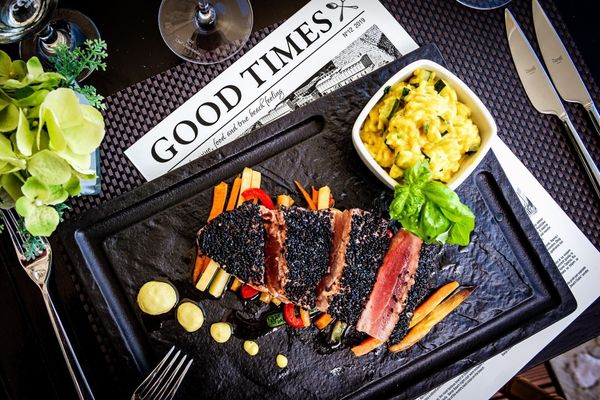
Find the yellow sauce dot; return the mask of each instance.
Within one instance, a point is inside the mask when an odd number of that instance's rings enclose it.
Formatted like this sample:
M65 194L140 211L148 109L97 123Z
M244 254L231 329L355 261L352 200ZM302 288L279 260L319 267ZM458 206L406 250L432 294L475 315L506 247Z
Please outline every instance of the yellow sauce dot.
M288 363L288 361L287 357L281 354L278 354L276 358L276 362L279 367L280 368L282 369L287 367Z
M210 332L211 336L216 342L220 343L224 343L228 341L232 334L231 326L227 323L223 322L219 322L217 323L213 323L210 328Z
M257 343L253 341L248 341L248 340L244 342L243 346L245 351L251 356L255 356L259 351L259 347Z
M204 315L201 308L197 305L193 303L186 301L179 305L177 309L177 319L180 324L186 331L191 332L197 331L203 325L204 319Z
M165 282L155 281L151 281L144 284L140 289L138 293L137 300L138 305L143 312L150 315L158 315L163 314L171 310L177 304L177 293L172 285Z

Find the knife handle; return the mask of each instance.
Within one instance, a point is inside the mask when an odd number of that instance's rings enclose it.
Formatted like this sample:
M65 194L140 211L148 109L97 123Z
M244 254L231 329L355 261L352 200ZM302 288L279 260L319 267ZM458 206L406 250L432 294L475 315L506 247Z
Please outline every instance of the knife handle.
M594 103L590 101L590 103L584 106L589 115L589 116L596 131L599 136L600 136L600 115Z
M568 116L565 113L565 117L561 118L569 137L576 151L591 182L597 197L600 198L600 172L594 161L586 148L577 131Z

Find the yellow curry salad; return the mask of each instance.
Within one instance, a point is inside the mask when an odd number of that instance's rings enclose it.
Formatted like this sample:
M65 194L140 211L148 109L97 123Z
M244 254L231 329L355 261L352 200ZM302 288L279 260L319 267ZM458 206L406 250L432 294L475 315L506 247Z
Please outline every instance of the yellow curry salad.
M481 141L478 129L470 118L471 110L457 99L456 91L441 79L437 79L435 72L417 68L408 81L399 82L385 89L384 96L369 113L360 131L361 138L370 153L378 164L387 170L392 178L397 179L403 175L404 170L412 166L419 160L428 160L434 179L447 183L458 170L465 155L478 150Z

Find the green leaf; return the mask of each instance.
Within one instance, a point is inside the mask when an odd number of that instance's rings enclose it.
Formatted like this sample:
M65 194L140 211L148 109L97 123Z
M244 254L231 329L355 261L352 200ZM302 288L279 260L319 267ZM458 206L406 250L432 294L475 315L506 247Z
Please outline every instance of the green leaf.
M429 243L444 243L466 245L470 242L470 235L475 226L475 216L467 205L463 204L456 193L443 184L432 180L432 175L427 162L421 162L406 170L402 181L396 186L394 199L391 203L389 211L392 219L399 221L404 228Z
M73 153L70 149L66 149L61 151L53 151L58 155L66 161L77 173L85 175L90 175L95 176L95 171L90 168L91 162L91 154L77 154Z
M71 178L71 168L67 162L55 153L49 150L42 150L31 157L28 162L28 172L33 176L37 178L42 182L49 185L60 185L65 183Z
M5 52L1 50L0 51L0 84L3 84L6 80L10 79L12 62L10 56Z
M17 130L16 135L16 141L18 150L25 156L32 156L32 150L35 138L35 133L31 131L27 118L23 110L19 110L19 118Z
M39 201L42 205L49 198L50 194L50 188L38 179L34 177L30 177L26 181L21 188L21 190L24 196L25 197L32 201Z
M67 191L69 195L74 196L78 195L81 191L80 180L77 176L76 174L73 174L70 179L67 183L63 185L64 189Z
M27 65L28 77L31 81L35 79L44 72L43 66L42 65L39 59L35 56L29 59L26 64Z
M50 189L49 195L47 199L44 203L48 205L55 205L65 202L69 196L69 193L62 186L58 185L52 185L48 188Z
M24 195L21 190L23 183L16 175L17 174L5 174L1 176L0 180L0 184L4 190L8 193L13 200L16 200Z
M60 221L59 214L53 207L47 206L34 207L36 208L28 216L24 217L25 221L25 228L34 236L49 236L54 232Z
M26 217L34 213L35 211L36 206L34 203L34 201L24 196L19 198L18 198L15 203L15 209L20 216Z
M16 129L18 123L19 115L19 111L17 107L13 104L9 104L0 111L0 132L10 132Z

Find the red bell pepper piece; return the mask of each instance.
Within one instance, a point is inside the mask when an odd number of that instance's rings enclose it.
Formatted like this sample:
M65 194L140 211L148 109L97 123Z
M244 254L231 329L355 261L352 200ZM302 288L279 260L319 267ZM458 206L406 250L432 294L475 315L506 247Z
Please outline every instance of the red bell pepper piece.
M255 188L245 190L242 194L242 197L247 201L249 200L258 199L262 205L270 209L274 209L275 207L273 202L269 195L265 191L261 189Z
M295 305L288 303L283 306L283 315L286 322L292 327L296 328L300 328L304 327L304 322L302 318L296 315Z
M246 300L254 298L259 292L258 290L248 285L244 284L241 288L240 290L240 294L242 298Z

